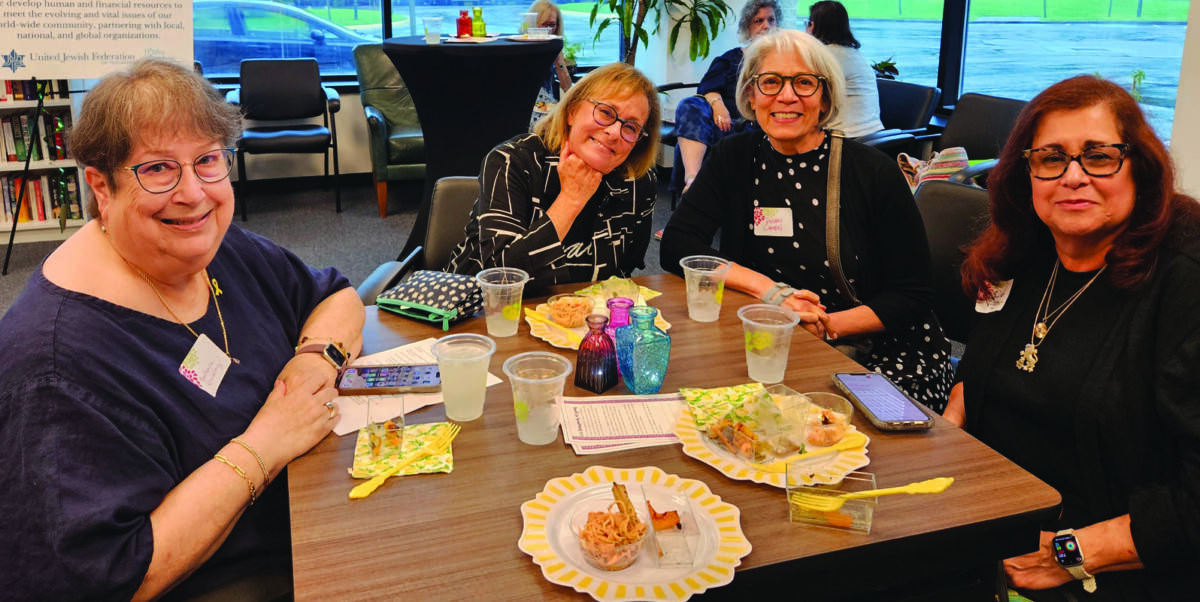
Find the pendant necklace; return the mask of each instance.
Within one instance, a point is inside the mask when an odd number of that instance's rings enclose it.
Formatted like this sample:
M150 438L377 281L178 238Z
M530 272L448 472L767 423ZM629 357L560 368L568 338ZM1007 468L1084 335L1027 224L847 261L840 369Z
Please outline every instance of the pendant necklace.
M1093 277L1053 312L1049 310L1057 275L1061 263L1057 258L1046 289L1037 309L1029 343L1024 346L1016 363L1018 368L1027 372L1033 372L1038 360L1037 349L1047 336L1054 325L1071 306L1096 280L1106 268L1107 264L1101 267Z

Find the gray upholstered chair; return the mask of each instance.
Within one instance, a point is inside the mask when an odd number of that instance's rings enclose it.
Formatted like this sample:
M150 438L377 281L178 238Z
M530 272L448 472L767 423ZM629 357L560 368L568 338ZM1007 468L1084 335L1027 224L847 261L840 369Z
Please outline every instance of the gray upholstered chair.
M425 153L423 136L415 107L404 83L391 60L383 51L381 44L366 44L355 47L354 56L360 91L360 97L368 123L370 156L380 215L385 218L387 207L387 181L420 180L425 177Z
M479 186L477 177L454 176L438 179L433 189L429 222L422 246L417 246L409 256L400 261L391 261L381 265L358 287L357 291L364 305L373 305L378 295L401 281L410 271L422 269L441 270L447 265L455 247L464 240L466 227L479 192Z
M990 224L988 191L974 186L941 180L923 182L915 194L916 203L923 220L931 252L935 299L933 308L946 335L952 340L966 343L974 317L975 300L964 293L961 286L960 268L965 256L965 248Z

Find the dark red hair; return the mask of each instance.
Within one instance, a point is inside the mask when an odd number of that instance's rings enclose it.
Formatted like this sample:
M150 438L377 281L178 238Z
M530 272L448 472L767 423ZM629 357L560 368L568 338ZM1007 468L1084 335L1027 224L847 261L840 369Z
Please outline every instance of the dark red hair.
M991 224L971 246L962 268L963 288L970 296L987 295L987 283L996 283L1012 277L1016 267L1040 250L1054 248L1051 232L1033 210L1030 178L1022 152L1030 147L1037 128L1045 114L1055 111L1086 109L1097 105L1107 106L1116 121L1121 141L1129 145L1125 161L1126 169L1131 169L1136 191L1134 206L1126 228L1116 238L1106 256L1107 276L1115 287L1125 290L1133 290L1151 279L1160 247L1174 223L1194 224L1200 221L1200 204L1175 190L1175 170L1169 154L1148 123L1136 101L1117 84L1089 75L1080 75L1054 84L1035 97L1021 112L995 167L988 176Z

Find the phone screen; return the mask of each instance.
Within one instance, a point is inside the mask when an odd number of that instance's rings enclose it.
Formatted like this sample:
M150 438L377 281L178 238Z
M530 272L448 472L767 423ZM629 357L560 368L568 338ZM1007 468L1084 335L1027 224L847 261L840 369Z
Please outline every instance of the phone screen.
M879 419L890 422L913 421L924 422L929 420L928 416L924 413L901 391L883 376L872 373L841 373L836 376L862 404L868 407Z
M338 384L339 388L352 389L362 389L407 386L436 385L440 383L440 377L436 364L427 366L374 366L349 368L344 371Z

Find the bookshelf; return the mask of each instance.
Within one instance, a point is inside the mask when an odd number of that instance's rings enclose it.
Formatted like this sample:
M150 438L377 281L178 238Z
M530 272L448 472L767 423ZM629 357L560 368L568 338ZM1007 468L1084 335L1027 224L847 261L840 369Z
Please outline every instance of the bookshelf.
M76 162L68 156L62 144L63 133L72 121L73 107L66 81L51 82L40 115L39 140L29 140L30 120L34 118L38 103L29 86L22 90L13 87L23 85L20 80L0 80L0 204L0 231L7 235L11 229L19 185L26 188L25 206L18 221L13 243L63 240L84 225L82 175ZM32 150L28 180L21 179L25 166L25 155ZM64 210L69 215L62 228L57 213Z

